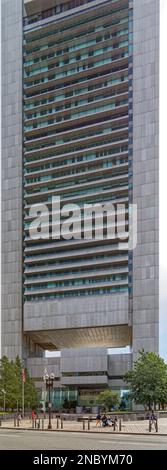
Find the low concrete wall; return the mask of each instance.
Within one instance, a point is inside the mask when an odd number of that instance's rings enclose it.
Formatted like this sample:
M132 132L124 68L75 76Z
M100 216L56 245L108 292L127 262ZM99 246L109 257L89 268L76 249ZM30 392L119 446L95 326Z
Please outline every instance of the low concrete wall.
M53 413L53 418L59 417L66 421L77 421L88 420L92 421L96 420L96 418L97 414L89 413ZM147 419L146 415L147 415L148 412L140 413L131 413L133 412L126 413L112 412L108 412L110 413L106 413L108 417L117 417L117 418L122 420L123 421L141 421ZM156 412L157 417L161 419L161 414L158 412Z

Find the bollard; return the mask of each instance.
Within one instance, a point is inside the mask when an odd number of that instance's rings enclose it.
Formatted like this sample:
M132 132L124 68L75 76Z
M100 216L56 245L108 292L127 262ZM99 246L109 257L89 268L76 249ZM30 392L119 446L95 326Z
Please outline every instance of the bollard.
M119 432L121 432L121 419L119 419Z
M149 432L151 432L151 420L149 420Z
M44 418L42 418L42 429L44 429Z
M90 420L88 420L88 430L90 430Z
M57 417L57 429L59 429L59 419Z
M40 418L37 423L37 428L40 429Z
M35 430L37 427L37 422L35 418L34 422L35 424Z
M155 427L156 431L157 433L158 431L158 419L156 419Z
M2 425L2 421L0 419L0 428Z
M16 418L14 418L14 427L16 427Z
M61 429L63 429L63 419L61 419Z
M85 420L83 420L83 430L85 430Z
M114 418L113 427L114 432L116 429L116 422Z
M17 427L19 427L19 418L17 418Z
M32 429L34 429L34 419L32 419Z

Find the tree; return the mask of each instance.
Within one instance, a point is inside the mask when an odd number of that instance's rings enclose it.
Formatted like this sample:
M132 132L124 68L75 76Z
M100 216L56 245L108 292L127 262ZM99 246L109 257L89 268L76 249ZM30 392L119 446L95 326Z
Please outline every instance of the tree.
M139 358L134 363L134 368L126 373L124 377L125 382L129 385L130 389L130 396L136 404L140 404L147 405L150 409L157 404L162 404L167 402L167 365L161 357L155 353L151 352L144 352L144 349L139 352Z
M4 390L5 394L6 407L7 409L9 408L14 409L12 408L16 407L17 401L16 397L18 389L17 378L17 377L14 370L14 365L13 361L10 362L6 356L3 356L1 360L0 361L0 390ZM3 406L2 401L3 397L2 392L0 395L0 404L2 408Z
M33 381L30 377L29 373L27 369L25 369L25 375L26 379L24 385L24 396L25 408L36 408L38 404L38 394L33 382ZM20 359L17 355L16 360L14 366L15 364L15 369L17 377L18 384L19 390L18 395L19 405L21 408L22 398L22 364Z
M118 406L119 402L119 396L117 392L113 392L112 390L105 390L107 391L100 392L100 393L97 398L97 402L98 404L102 404L105 408L109 410L114 406Z
M38 405L39 399L37 389L36 389L33 381L30 377L28 370L26 368L26 374L25 391L25 407L29 408L28 407L30 406L32 408L36 408Z
M0 361L0 390L4 390L5 393L6 409L18 409L22 407L22 365L21 361L18 356L15 361L9 361L7 357L3 355L3 357ZM26 369L26 380L24 386L25 403L25 407L36 407L38 402L38 395L32 380L29 375L28 371ZM3 393L0 393L0 405L3 409Z
M75 409L77 405L77 400L68 400L66 397L63 403L63 408L68 410Z

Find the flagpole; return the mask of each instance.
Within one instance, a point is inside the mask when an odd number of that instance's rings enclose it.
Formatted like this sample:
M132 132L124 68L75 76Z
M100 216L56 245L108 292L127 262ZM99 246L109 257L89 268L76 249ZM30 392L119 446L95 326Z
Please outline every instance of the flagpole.
M24 411L25 407L24 400L24 392L25 376L25 370L23 367L22 372L22 419L24 419Z
M22 379L22 419L24 419L24 382Z

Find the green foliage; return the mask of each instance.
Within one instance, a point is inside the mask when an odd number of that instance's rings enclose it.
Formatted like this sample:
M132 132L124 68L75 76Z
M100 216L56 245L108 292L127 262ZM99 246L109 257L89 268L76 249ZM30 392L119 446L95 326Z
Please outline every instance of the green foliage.
M77 400L68 400L67 397L64 401L63 406L63 408L68 410L73 409L75 409L77 405Z
M0 391L1 389L0 398L0 404L3 409L3 405L4 395L2 391L3 389L5 393L5 396L6 408L12 408L17 405L16 404L15 398L15 394L17 395L18 388L17 385L17 378L15 372L14 374L14 369L13 362L10 362L6 356L5 356L1 359L0 364Z
M9 361L5 355L0 361L0 389L5 391L6 410L13 409L18 409L22 407L22 374L21 376L22 369L22 365L21 361L18 356L15 361ZM34 385L32 380L29 375L27 368L26 371L26 380L24 384L24 394L25 408L29 408L29 407L33 408L37 406L38 401L37 392ZM3 408L4 401L4 395L2 391L0 394L0 407Z
M97 404L101 404L108 410L109 410L113 407L117 407L120 401L118 393L111 390L107 390L100 393L97 398Z
M139 352L139 356L138 360L134 362L134 368L126 373L124 377L125 382L129 385L130 389L130 395L136 404L141 404L146 405L150 408L154 405L167 403L167 365L163 359L155 353L151 352L145 352L143 350Z
M95 405L97 400L96 401L97 396L93 396L92 398L92 394L88 393L86 395L79 397L79 406L82 406L91 407Z

